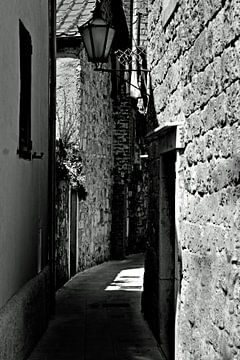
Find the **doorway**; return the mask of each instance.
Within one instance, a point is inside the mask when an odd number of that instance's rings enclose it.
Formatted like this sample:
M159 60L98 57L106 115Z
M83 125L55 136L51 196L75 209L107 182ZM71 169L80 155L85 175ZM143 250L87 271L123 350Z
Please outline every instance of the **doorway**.
M70 213L70 277L74 276L76 274L77 270L77 266L78 258L77 254L78 252L77 229L78 209L78 194L76 190L72 189L71 188Z
M160 155L160 174L159 179L160 181L159 208L159 282L158 286L159 292L159 335L160 345L166 356L170 360L174 359L175 345L174 336L175 338L175 279L175 171L176 151L170 151Z

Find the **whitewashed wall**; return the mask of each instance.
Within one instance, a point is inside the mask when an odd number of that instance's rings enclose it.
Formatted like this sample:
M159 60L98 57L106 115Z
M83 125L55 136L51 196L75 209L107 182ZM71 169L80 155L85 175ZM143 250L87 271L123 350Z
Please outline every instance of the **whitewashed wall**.
M9 0L0 2L0 42L1 46L0 67L0 195L0 308L30 279L41 269L38 263L38 247L40 239L46 244L47 236L47 215L48 137L48 48L49 44L48 35L48 1ZM43 160L25 160L17 156L19 125L20 75L19 52L19 18L31 35L33 48L32 63L32 132L33 152L44 152ZM43 258L41 268L46 264Z

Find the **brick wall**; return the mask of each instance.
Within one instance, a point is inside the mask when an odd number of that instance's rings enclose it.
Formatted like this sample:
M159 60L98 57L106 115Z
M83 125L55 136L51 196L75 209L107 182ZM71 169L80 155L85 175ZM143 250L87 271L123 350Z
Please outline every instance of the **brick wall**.
M156 0L149 5L149 34L148 59L152 77L154 113L160 126L170 122L185 122L185 150L180 156L180 164L177 188L181 190L177 193L178 209L178 239L180 246L177 254L182 260L182 282L178 297L176 359L238 359L240 355L238 326L239 288L239 266L240 256L239 249L240 161L240 125L239 120L240 96L240 59L239 55L240 9L238 1L179 1L174 11L170 13L164 28L162 21L162 1ZM154 119L151 120L149 130L153 129Z
M122 93L117 100L114 101L114 135L113 139L114 159L114 178L113 201L112 250L113 257L122 257L126 254L145 250L147 223L147 187L148 181L146 168L148 164L140 162L140 156L141 152L140 145L140 136L138 132L139 122L144 121L137 116L135 100L131 99L129 95Z
M127 205L128 189L131 167L131 130L130 130L132 119L131 99L123 92L118 98L113 101L114 118L113 143L114 165L114 172L113 170L114 178L113 197L112 220L112 258L120 258L125 257L127 245Z

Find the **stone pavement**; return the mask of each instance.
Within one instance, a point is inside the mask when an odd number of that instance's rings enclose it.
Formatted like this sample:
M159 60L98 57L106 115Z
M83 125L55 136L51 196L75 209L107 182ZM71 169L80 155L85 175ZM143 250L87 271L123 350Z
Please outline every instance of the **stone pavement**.
M133 255L122 261L112 261L96 266L77 275L58 291L56 298L56 315L50 322L49 327L28 360L163 360L156 343L141 313L141 296L143 271L143 255Z

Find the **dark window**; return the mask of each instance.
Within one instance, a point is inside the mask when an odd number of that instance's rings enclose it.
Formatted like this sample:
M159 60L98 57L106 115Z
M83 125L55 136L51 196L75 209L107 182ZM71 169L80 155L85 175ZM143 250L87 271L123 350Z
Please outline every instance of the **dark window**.
M25 159L31 159L32 142L31 141L31 91L32 59L32 46L31 37L29 33L21 21L19 21L19 36L20 58L20 100L19 123L19 145L18 152L19 156Z

